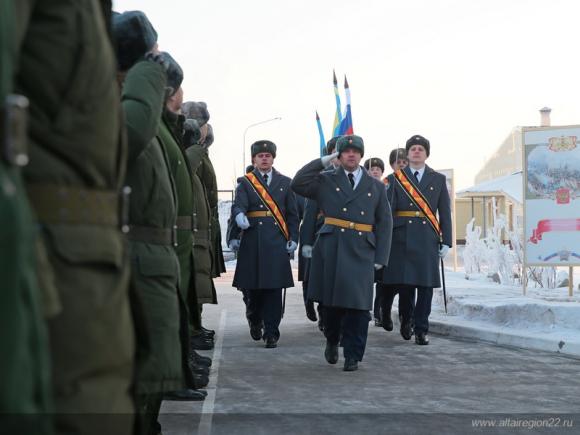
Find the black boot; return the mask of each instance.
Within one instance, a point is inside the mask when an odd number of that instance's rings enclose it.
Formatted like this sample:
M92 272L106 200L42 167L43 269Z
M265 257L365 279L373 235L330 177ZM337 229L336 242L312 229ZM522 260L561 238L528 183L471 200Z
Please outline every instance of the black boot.
M203 334L199 334L190 337L190 345L192 349L197 350L209 350L213 349L214 345L214 344L213 340L209 340L201 335Z
M326 348L324 353L326 361L330 364L336 364L338 360L338 345L332 345L331 343L327 341Z
M383 317L382 322L382 327L387 331L392 331L394 327L390 311L388 312L384 312L382 313Z
M212 359L208 357L203 356L199 354L192 349L190 350L189 361L190 363L194 363L195 365L199 365L207 367L211 367L212 363Z
M354 359L350 358L346 358L345 361L343 369L343 371L354 371L358 370L358 362Z
M309 300L308 299L305 303L306 314L308 319L313 322L315 322L318 320L314 306L314 302Z

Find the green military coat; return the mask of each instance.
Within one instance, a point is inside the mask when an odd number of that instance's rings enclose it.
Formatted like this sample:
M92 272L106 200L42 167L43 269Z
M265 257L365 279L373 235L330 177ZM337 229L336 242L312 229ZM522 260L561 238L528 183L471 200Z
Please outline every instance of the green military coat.
M129 302L129 274L127 245L119 224L119 192L124 181L126 154L116 74L116 64L103 13L103 4L97 0L53 0L49 2L37 0L20 0L16 2L18 21L17 35L21 43L15 90L30 99L30 162L24 173L27 191L39 222L52 271L47 268L39 269L39 277L52 273L62 309L49 323L56 425L82 434L94 430L85 413L101 413L99 422L110 428L109 433L129 433L132 429L134 408L131 393L134 363L134 333ZM112 412L125 415L112 417Z
M127 184L132 188L129 214L132 273L132 283L144 325L139 331L147 340L139 340L136 393L141 395L181 389L183 385L182 370L183 354L181 345L178 285L179 281L179 265L171 239L165 243L147 238L158 230L171 234L176 221L177 209L175 188L165 151L156 137L163 103L166 77L161 66L152 62L143 61L138 63L129 70L123 88L122 98L130 140L129 144L130 154L135 157L128 167Z
M205 151L198 145L194 145L185 151L193 172L192 178L194 197L195 222L194 235L194 252L196 276L196 285L198 300L201 304L206 303L217 304L217 296L212 277L212 268L213 258L211 233L212 229L211 225L212 215L206 192L198 173Z
M0 359L0 413L14 414L29 413L40 415L50 412L49 377L49 359L44 320L42 316L35 267L34 245L37 234L34 229L33 220L19 169L0 157L0 281L0 348L3 355ZM0 6L0 101L3 105L7 95L13 91L13 76L16 59L17 42L14 36L14 19L13 0L1 0ZM19 422L4 418L2 429L12 433L50 434L49 422L32 417ZM5 149L4 132L1 127L0 149Z

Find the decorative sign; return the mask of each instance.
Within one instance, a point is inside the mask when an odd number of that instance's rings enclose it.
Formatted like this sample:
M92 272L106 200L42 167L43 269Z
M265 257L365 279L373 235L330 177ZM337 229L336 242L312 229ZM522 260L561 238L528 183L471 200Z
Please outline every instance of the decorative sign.
M529 128L523 129L524 175L524 183L525 261L527 265L552 266L576 266L580 264L580 149L577 145L577 139L580 135L580 126Z

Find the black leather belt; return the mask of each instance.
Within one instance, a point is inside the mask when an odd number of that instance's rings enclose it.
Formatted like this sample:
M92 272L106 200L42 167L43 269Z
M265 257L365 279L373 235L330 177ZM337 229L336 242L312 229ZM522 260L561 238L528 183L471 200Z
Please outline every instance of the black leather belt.
M177 246L177 241L175 229L162 228L142 226L135 225L131 225L128 235L129 240L134 241L153 244L169 246Z

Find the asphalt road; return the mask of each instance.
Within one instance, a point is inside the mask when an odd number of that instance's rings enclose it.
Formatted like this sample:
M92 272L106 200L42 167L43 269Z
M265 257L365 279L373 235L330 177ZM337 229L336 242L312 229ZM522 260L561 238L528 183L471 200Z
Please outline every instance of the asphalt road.
M230 287L227 276L218 282L219 306L204 306L204 325L217 331L216 349L203 353L215 359L205 402L163 402L161 421L164 435L185 434L465 434L473 433L492 434L580 433L580 361L554 354L494 346L490 344L432 336L430 346L418 346L412 341L404 341L397 331L387 332L370 324L366 355L357 372L342 372L342 351L338 365L328 365L323 356L325 340L315 324L306 319L300 289L289 289L278 349L265 349L262 342L254 342L249 335L241 294Z

